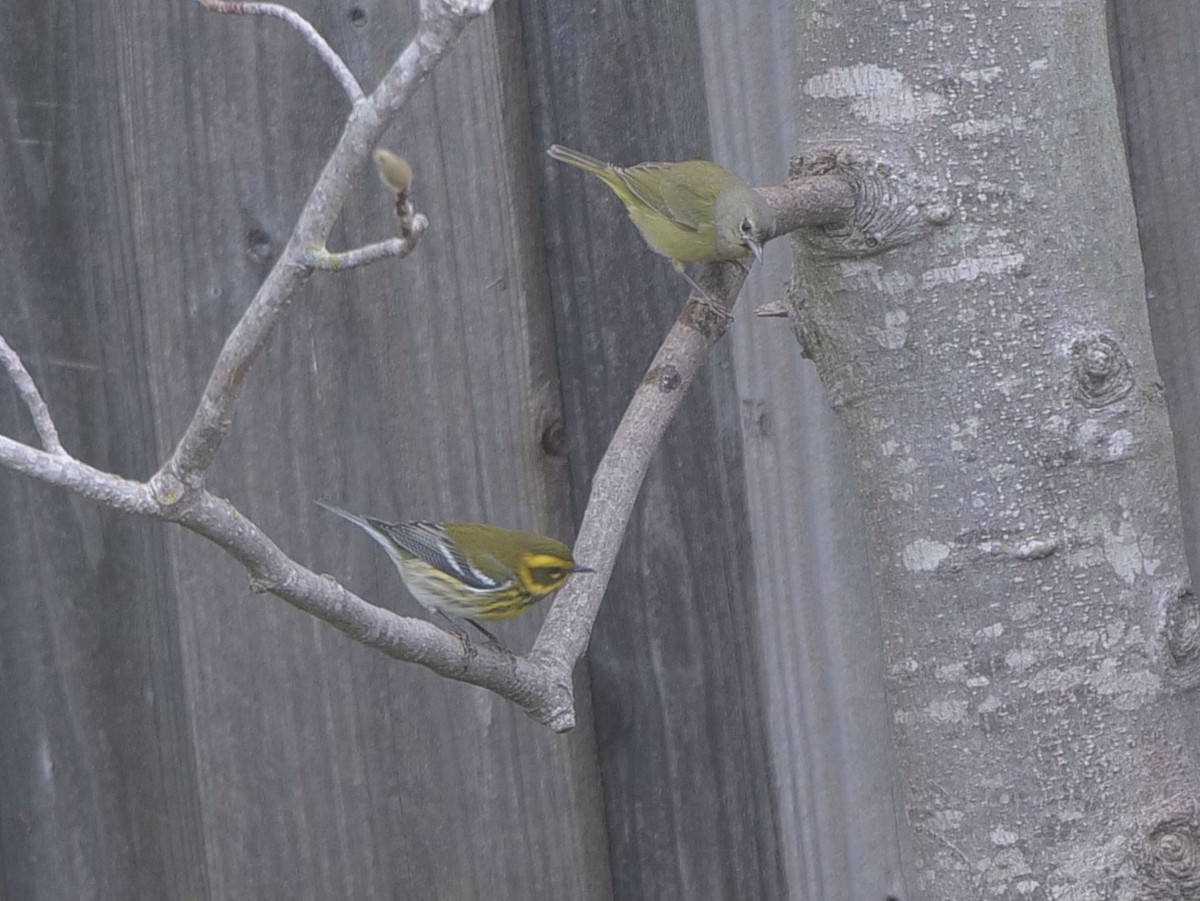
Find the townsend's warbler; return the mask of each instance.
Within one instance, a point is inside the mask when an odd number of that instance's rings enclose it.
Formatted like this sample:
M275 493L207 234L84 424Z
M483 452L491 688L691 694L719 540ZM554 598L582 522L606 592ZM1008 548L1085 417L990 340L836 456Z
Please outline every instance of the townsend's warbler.
M494 637L475 620L501 620L516 616L563 585L572 573L593 571L576 563L570 550L559 540L484 524L412 522L390 524L373 518L359 516L333 505L318 501L321 506L362 528L385 549L397 567L404 582L417 601L430 612L461 617L494 641Z

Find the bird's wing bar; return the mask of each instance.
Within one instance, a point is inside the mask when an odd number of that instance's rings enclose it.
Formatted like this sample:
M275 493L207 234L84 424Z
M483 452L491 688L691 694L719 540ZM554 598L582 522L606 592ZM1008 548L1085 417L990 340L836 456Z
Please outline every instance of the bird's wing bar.
M403 549L439 570L460 580L466 587L483 591L489 591L500 587L504 584L473 567L437 523L413 522L393 524L372 521L373 525L383 531Z

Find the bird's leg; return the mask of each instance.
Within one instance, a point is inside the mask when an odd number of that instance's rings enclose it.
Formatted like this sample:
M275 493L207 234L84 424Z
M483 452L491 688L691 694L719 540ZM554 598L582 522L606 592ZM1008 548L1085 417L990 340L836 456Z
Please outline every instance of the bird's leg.
M451 628L450 631L463 643L465 652L474 657L475 650L468 633L463 629L459 625L456 621L442 610L434 608L434 611L446 621Z
M677 270L685 278L695 291L699 293L700 297L699 302L709 309L727 323L732 322L733 318L732 314L721 304L720 304L691 277L681 265Z
M480 631L489 641L492 646L503 654L511 657L516 656L505 646L488 630L474 620L470 619L464 620Z
M465 621L475 628L486 637L494 644L502 647L501 643L498 640L492 633L473 619L466 618Z
M685 279L693 289L699 293L706 302L715 307L717 306L716 301L699 284L696 280L691 277L682 264L679 264L674 267Z
M475 653L475 647L472 643L469 635L458 623L455 619L441 610L435 608L435 612L449 624L453 633L462 641L465 651L472 657ZM512 656L512 652L501 643L495 635L474 620L464 617L463 619L485 636L489 644L503 653Z

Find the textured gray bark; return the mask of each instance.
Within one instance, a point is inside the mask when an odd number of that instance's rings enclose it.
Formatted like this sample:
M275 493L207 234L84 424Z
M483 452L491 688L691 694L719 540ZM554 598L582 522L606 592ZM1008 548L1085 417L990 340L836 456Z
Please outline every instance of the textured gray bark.
M800 3L802 117L810 129L801 147L806 171L840 170L862 180L864 204L861 228L838 235L808 235L798 243L798 281L790 303L793 323L846 427L865 504L872 564L881 600L893 723L921 884L915 895L926 899L1194 897L1196 882L1197 736L1179 712L1179 694L1196 682L1190 627L1196 615L1184 561L1171 435L1151 345L1133 215L1109 70L1103 1L1077 0L1051 5L996 2L885 4L866 17L860 3Z

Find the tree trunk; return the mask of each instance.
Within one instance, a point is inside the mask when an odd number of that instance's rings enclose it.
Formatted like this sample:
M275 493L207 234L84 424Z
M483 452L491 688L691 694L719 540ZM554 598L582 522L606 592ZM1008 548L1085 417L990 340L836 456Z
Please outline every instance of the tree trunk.
M800 2L804 172L842 170L862 184L863 209L855 230L801 237L791 319L849 435L864 503L873 570L882 604L890 698L923 899L1180 897L1198 886L1196 737L1178 713L1179 693L1196 682L1192 629L1197 615L1184 560L1171 434L1150 341L1137 239L1109 69L1103 0L1068 0L1055 6L987 1L882 4L871 14L847 0Z

